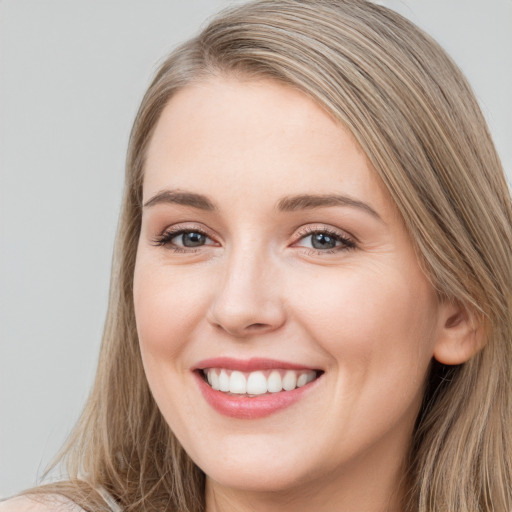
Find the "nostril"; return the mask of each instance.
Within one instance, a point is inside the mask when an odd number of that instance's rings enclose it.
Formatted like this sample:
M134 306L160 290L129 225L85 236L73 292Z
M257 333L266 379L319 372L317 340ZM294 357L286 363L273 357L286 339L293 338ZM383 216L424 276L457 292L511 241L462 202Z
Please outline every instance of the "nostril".
M260 330L263 328L269 327L266 325L268 324L260 323L255 323L248 326L248 329L256 330Z
M261 334L275 330L281 327L285 322L286 316L284 308L280 302L261 304L254 304L249 301L238 300L229 302L215 301L212 304L207 316L208 323L218 329L222 330L235 337L242 338L251 335Z
M273 330L273 326L269 324L265 323L255 323L248 325L245 329L245 333L248 334L260 334L268 332Z

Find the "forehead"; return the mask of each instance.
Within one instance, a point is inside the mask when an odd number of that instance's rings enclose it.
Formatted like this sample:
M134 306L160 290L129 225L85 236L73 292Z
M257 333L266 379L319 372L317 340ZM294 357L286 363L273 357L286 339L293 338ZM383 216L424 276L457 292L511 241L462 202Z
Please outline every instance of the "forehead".
M384 200L382 185L363 151L350 132L301 91L271 80L243 81L231 78L214 78L185 87L174 96L163 110L149 146L145 168L144 195L146 199L163 188L208 189L227 195L251 190L264 196L278 188L286 189L286 193L324 193L339 192L361 196L378 196L379 201Z

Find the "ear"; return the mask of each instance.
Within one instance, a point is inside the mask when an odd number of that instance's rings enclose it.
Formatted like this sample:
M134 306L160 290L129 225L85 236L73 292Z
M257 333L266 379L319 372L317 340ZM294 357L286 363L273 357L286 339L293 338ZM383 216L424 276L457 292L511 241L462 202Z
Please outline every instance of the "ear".
M466 362L480 350L485 346L485 331L482 320L475 313L470 311L458 303L446 301L440 304L440 328L439 335L434 348L434 358L439 362L446 365L457 365Z

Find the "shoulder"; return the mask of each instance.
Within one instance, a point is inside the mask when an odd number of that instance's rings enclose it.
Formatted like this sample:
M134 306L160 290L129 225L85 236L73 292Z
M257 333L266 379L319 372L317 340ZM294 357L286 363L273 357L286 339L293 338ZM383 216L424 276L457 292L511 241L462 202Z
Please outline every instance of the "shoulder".
M0 512L83 512L83 509L68 499L57 495L34 495L30 496L20 496L0 502Z

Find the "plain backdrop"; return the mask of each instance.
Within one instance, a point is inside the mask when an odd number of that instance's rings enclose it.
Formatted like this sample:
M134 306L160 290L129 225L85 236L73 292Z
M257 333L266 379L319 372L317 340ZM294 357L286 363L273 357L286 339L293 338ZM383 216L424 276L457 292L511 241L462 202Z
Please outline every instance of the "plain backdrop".
M196 33L210 15L236 1L217 0L0 0L0 498L32 485L62 443L78 415L92 382L106 309L111 255L121 194L125 150L131 124L144 91L163 56L179 42ZM394 8L424 28L442 44L464 70L474 88L489 123L505 168L512 177L512 0L385 0L377 2Z

